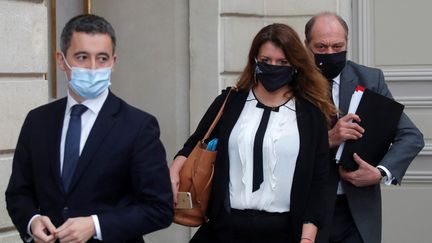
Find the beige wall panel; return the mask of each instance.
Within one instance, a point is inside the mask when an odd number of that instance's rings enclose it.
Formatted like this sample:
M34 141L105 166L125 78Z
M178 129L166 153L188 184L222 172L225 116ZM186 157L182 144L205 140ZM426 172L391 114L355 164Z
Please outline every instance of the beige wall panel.
M0 233L0 242L5 243L18 243L22 242L17 231L10 231L6 232Z
M304 41L304 25L308 18L306 17L278 18L271 17L265 18L254 18L245 17L247 18L235 17L222 17L221 38L221 58L222 73L227 72L241 72L246 64L249 50L253 39L260 29L272 23L283 23L292 27L298 34L301 41Z
M189 42L190 68L190 126L192 133L213 99L220 93L221 86L219 82L219 74L220 70L219 65L220 60L219 55L220 46L219 25L219 11L219 2L214 0L189 0L189 27L190 35Z
M264 13L264 0L252 0L254 1L248 0L220 0L221 10L221 14L228 13L239 13L244 14L263 15Z
M309 19L311 17L307 16L302 16L296 17L292 16L294 17L280 18L272 18L270 17L265 19L265 25L271 24L274 23L281 23L286 24L293 28L297 33L298 34L301 41L303 42L305 38L304 33L304 27L306 23Z
M432 234L430 222L431 222L432 202L432 188L430 184L406 185L399 187L390 186L392 187L382 186L383 202L383 243L396 243L419 242L431 242Z
M374 55L375 59L375 65L380 66L392 66L409 65L424 66L432 68L431 51L430 45L432 42L432 32L428 31L429 25L432 21L432 15L429 13L432 8L432 1L428 0L416 0L412 1L400 0L380 0L378 1L372 1L373 5L374 30L373 33L375 41Z
M432 79L430 80L409 80L393 81L386 78L386 81L390 90L391 90L392 95L396 98L401 97L423 97L431 99L432 97Z
M236 13L258 15L275 15L284 16L305 15L317 12L326 11L331 11L336 9L338 0L315 1L309 3L302 0L253 0L255 1L247 0L221 0L221 13Z
M47 103L48 99L48 82L45 80L26 80L14 79L11 81L6 81L0 80L0 109L1 113L0 120L0 132L1 136L0 143L0 150L11 149L15 148L20 129L25 117L29 110L43 104Z
M429 143L429 145L425 147L410 165L408 169L409 173L414 173L414 176L417 173L425 174L430 176L431 178L432 176L432 165L431 161L432 155L431 145ZM432 182L429 182L429 187L431 187L432 189Z
M338 4L337 6L338 1L336 0L315 1L293 0L264 0L265 10L265 14L268 15L294 16L297 15L310 15L311 13L315 13L323 11L336 11Z
M0 52L2 57L0 59L0 73L46 73L48 64L48 54L47 50L48 46L47 23L47 5L41 1L0 1L0 23L2 33L0 36Z
M0 194L0 232L5 228L13 227L13 225L7 212L6 208L5 195L4 193L8 184L11 172L12 163L12 159L13 155L9 154L10 155L0 155L0 192L4 192ZM4 242L1 239L1 235L0 238L0 242Z
M261 18L247 18L231 17L222 18L221 45L221 50L223 53L223 59L221 59L223 66L221 72L241 72L245 65L246 65L248 53L253 39L257 33L264 25L264 20Z
M428 107L414 107L406 106L404 112L407 114L420 130L423 133L425 140L432 140L432 128L431 124L432 120L432 108L430 103Z

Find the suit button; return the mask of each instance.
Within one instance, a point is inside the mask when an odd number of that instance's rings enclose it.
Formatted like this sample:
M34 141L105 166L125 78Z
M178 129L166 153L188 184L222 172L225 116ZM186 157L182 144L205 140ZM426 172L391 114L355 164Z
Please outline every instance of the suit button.
M66 211L69 209L67 206L66 207L65 206L63 210Z

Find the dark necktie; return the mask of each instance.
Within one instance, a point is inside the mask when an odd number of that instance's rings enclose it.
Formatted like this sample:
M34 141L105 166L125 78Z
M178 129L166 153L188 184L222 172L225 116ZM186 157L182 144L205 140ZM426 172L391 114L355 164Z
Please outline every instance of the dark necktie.
M83 105L79 104L75 105L71 108L70 119L65 141L64 158L63 163L62 178L65 191L68 192L69 188L79 157L80 144L81 130L81 116L88 108Z
M258 101L256 107L264 109L262 117L256 133L254 141L253 160L254 161L253 166L253 184L252 193L258 190L263 181L263 154L262 150L263 146L263 140L267 127L271 111L279 112L279 108L277 107L274 108L266 106Z

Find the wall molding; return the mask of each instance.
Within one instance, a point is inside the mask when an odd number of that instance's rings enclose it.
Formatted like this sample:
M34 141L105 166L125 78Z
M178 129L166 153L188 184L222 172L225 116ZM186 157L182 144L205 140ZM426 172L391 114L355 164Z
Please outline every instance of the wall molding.
M432 184L432 171L407 171L404 177L403 178L402 183L417 184Z
M355 34L352 36L356 39L352 41L354 46L356 43L358 52L356 53L357 57L359 63L368 66L373 66L372 59L373 42L372 41L372 31L371 24L373 21L372 17L371 4L370 0L359 0L353 2L353 13L355 17L353 23L355 23Z
M0 149L0 155L9 154L14 154L15 150L16 149Z
M432 156L432 143L425 142L425 146L424 147L419 154L419 155L424 156Z
M409 80L418 81L431 81L432 84L432 68L414 68L412 69L383 69L384 74L387 81L405 81Z
M394 99L406 106L408 108L432 108L432 96L428 97L405 97L395 96Z
M408 170L403 178L402 183L415 184L432 184L432 171L430 170L422 170L412 171ZM419 154L419 156L432 156L432 143L426 143L423 149L422 150Z

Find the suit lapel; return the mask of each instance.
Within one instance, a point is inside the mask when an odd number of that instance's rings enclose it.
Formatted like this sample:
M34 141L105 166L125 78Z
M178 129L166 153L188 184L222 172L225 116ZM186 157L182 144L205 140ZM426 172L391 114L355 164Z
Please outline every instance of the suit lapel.
M357 75L354 72L351 66L349 61L348 61L345 68L344 69L341 74L340 82L339 101L339 108L342 112L343 114L341 115L346 115L348 111L349 105L352 95L355 90L355 89L359 82Z
M65 97L56 104L52 113L53 117L52 118L52 122L47 124L49 130L48 134L48 145L47 147L53 149L49 153L50 159L49 157L51 172L60 190L64 192L63 183L61 178L60 165L60 149L62 130L67 100Z
M91 163L94 156L97 151L106 138L114 124L116 123L117 119L116 115L119 111L120 107L120 100L110 92L104 104L101 109L88 137L80 157L73 177L71 182L70 189L72 191L75 185L79 180L86 168Z

